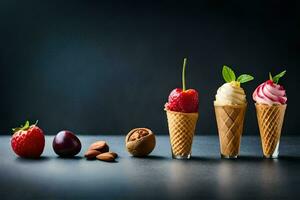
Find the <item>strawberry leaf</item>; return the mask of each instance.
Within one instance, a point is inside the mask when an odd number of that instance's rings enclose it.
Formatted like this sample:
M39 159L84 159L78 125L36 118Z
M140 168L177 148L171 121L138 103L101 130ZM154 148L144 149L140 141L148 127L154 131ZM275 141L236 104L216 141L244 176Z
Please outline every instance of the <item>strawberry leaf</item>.
M14 133L20 130L20 128L12 128L12 130Z
M229 67L225 65L224 65L222 70L222 74L225 81L228 83L236 80L236 77L234 71Z
M26 129L25 130L29 128L30 122L28 120L24 123L26 124L22 127L22 129Z
M250 75L246 74L241 74L243 75L240 75L237 79L238 82L243 83L248 82L254 79L254 77Z
M273 78L273 83L274 81L277 85L279 80L279 79L285 75L286 71L285 69L284 71L283 71L275 76Z
M21 127L13 128L12 130L14 133L21 130L26 130L30 128L30 122L27 120L24 125L19 126Z

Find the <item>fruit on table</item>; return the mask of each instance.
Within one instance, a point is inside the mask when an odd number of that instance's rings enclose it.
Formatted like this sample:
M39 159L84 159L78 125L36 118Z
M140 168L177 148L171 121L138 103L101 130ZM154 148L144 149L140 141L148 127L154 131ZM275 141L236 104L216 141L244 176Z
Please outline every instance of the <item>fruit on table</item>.
M64 131L60 131L54 138L52 145L54 150L56 154L62 157L70 157L74 156L80 152L81 148L81 143L79 139L75 134L70 131L66 130L62 130Z
M45 139L43 131L37 125L37 121L34 125L30 125L29 121L26 121L25 125L18 128L14 128L13 131L14 133L11 139L11 146L13 150L18 156L26 158L39 158L43 152L45 144Z
M199 100L198 96L198 92L194 89L186 89L185 82L185 73L186 63L187 59L185 57L184 60L182 74L182 90L181 88L177 88L171 91L170 95L169 96L168 101L165 105L166 109L171 111L189 113L194 113L198 112Z
M139 157L141 157L146 156L152 152L155 147L156 142L155 137L155 136L151 130L146 128L135 128L128 133L125 140L126 147L128 152L134 156Z

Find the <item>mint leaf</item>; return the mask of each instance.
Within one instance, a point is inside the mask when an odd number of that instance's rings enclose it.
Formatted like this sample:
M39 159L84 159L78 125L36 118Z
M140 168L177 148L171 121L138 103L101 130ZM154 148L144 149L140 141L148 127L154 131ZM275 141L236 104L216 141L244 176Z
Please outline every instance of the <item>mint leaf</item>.
M283 71L275 76L273 78L273 83L274 81L277 85L279 80L279 79L285 75L286 71L285 69L284 71Z
M236 77L234 71L229 67L224 65L222 71L222 73L224 80L228 83L232 81L235 81L236 79Z
M237 79L238 82L243 83L248 82L254 79L254 77L250 75L246 74L241 74L243 75L240 75Z
M272 80L273 82L273 79L270 71L269 74L269 80Z

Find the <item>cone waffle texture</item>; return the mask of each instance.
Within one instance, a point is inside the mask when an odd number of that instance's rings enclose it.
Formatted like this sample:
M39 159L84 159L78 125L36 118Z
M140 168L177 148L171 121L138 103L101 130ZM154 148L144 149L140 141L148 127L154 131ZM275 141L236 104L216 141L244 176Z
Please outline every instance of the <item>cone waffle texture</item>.
M243 127L245 115L247 104L243 104L245 105L238 105L214 106L215 108L215 113L216 117L220 143L220 150L222 155L225 156L237 156L239 153L240 144L241 136L243 131Z
M279 141L281 133L282 126L283 124L286 107L286 103L285 105L272 105L272 106L261 104L255 104L256 108L257 117L261 138L263 151L264 155L268 157L271 156L274 152Z
M170 139L172 150L173 155L178 156L187 156L191 153L192 143L196 125L198 117L198 113L187 113L177 112L166 110L168 123L170 138Z

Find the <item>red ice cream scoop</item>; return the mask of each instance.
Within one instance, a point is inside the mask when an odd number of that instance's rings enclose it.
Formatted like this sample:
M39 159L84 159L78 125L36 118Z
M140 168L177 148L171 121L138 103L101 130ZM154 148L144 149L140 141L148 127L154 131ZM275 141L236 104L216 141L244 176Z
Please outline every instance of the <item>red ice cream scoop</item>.
M189 113L194 113L198 112L199 102L198 92L194 89L185 89L185 76L186 58L184 58L183 68L182 75L182 80L183 88L177 88L171 91L170 95L169 96L168 101L165 105L166 109L171 111Z
M165 106L168 110L179 112L190 113L198 112L198 103L199 105L198 93L197 91L193 89L189 89L184 91L180 88L175 88L177 89L172 90L169 96L168 101Z

